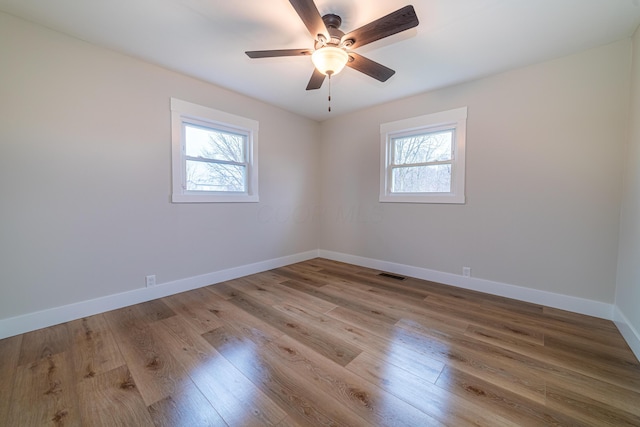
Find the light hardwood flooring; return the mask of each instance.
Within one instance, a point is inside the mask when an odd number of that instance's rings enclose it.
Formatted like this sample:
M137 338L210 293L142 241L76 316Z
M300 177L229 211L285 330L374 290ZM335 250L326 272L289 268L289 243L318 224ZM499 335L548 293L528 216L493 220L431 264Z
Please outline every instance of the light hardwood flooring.
M377 275L377 271L322 259L316 259L0 340L0 426L248 426L252 425L301 426L439 426L541 426L545 425L640 426L640 365L612 322L415 279L398 280Z

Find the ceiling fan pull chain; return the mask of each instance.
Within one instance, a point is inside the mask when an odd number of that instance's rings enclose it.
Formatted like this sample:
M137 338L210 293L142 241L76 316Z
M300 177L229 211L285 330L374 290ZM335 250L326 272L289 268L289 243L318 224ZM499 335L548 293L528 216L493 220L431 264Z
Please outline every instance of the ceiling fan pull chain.
M329 85L328 83L329 88L328 103L328 111L331 112L331 74L333 73L329 73L328 75Z

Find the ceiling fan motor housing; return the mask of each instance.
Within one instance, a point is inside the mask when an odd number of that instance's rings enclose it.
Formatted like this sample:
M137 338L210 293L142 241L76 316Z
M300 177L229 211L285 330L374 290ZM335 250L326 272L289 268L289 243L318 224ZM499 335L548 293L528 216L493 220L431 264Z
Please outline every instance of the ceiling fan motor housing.
M316 49L326 45L333 46L339 46L342 38L345 34L339 28L342 22L342 20L340 16L333 14L327 14L322 17L322 19L330 36L330 40L327 41L323 35L319 34L315 46Z

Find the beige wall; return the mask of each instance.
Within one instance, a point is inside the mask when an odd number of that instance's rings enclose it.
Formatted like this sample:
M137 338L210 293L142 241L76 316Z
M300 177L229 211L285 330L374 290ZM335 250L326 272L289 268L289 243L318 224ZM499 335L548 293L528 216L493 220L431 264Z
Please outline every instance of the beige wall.
M144 287L144 275L155 274L161 283L317 249L318 220L312 213L318 198L318 124L277 108L152 65L102 49L25 22L0 13L0 319ZM175 97L260 121L260 204L169 204L171 171L170 152L170 97Z
M640 29L637 29L633 41L633 59L631 101L630 110L629 144L626 159L621 218L616 304L620 310L635 330L636 337L640 341L640 286Z
M321 204L325 213L321 227L320 249L424 268L441 272L462 274L462 266L471 266L472 276L493 281L609 303L614 301L622 175L621 167L627 131L630 44L627 40L582 53L390 103L323 122L321 129ZM466 205L391 204L378 202L379 182L379 127L380 123L446 110L467 105Z

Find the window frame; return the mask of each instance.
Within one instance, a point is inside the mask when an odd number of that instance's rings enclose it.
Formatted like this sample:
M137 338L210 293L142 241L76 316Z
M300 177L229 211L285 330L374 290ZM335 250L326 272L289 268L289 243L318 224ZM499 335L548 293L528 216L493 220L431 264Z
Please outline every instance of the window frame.
M380 189L379 202L410 203L434 203L465 204L465 163L467 106L450 110L381 124L380 129L381 144L380 161ZM394 138L439 132L452 129L453 133L451 169L451 192L391 192L393 169L399 167L393 161ZM432 162L437 164L442 162Z
M259 122L254 120L195 104L171 97L172 154L172 189L171 202L176 203L214 203L259 202L258 185L258 138ZM226 191L199 191L186 189L186 162L189 158L186 154L185 125L190 125L222 132L235 132L246 136L245 158L241 164L246 166L245 185L247 190L242 192ZM223 161L213 163L229 163Z

